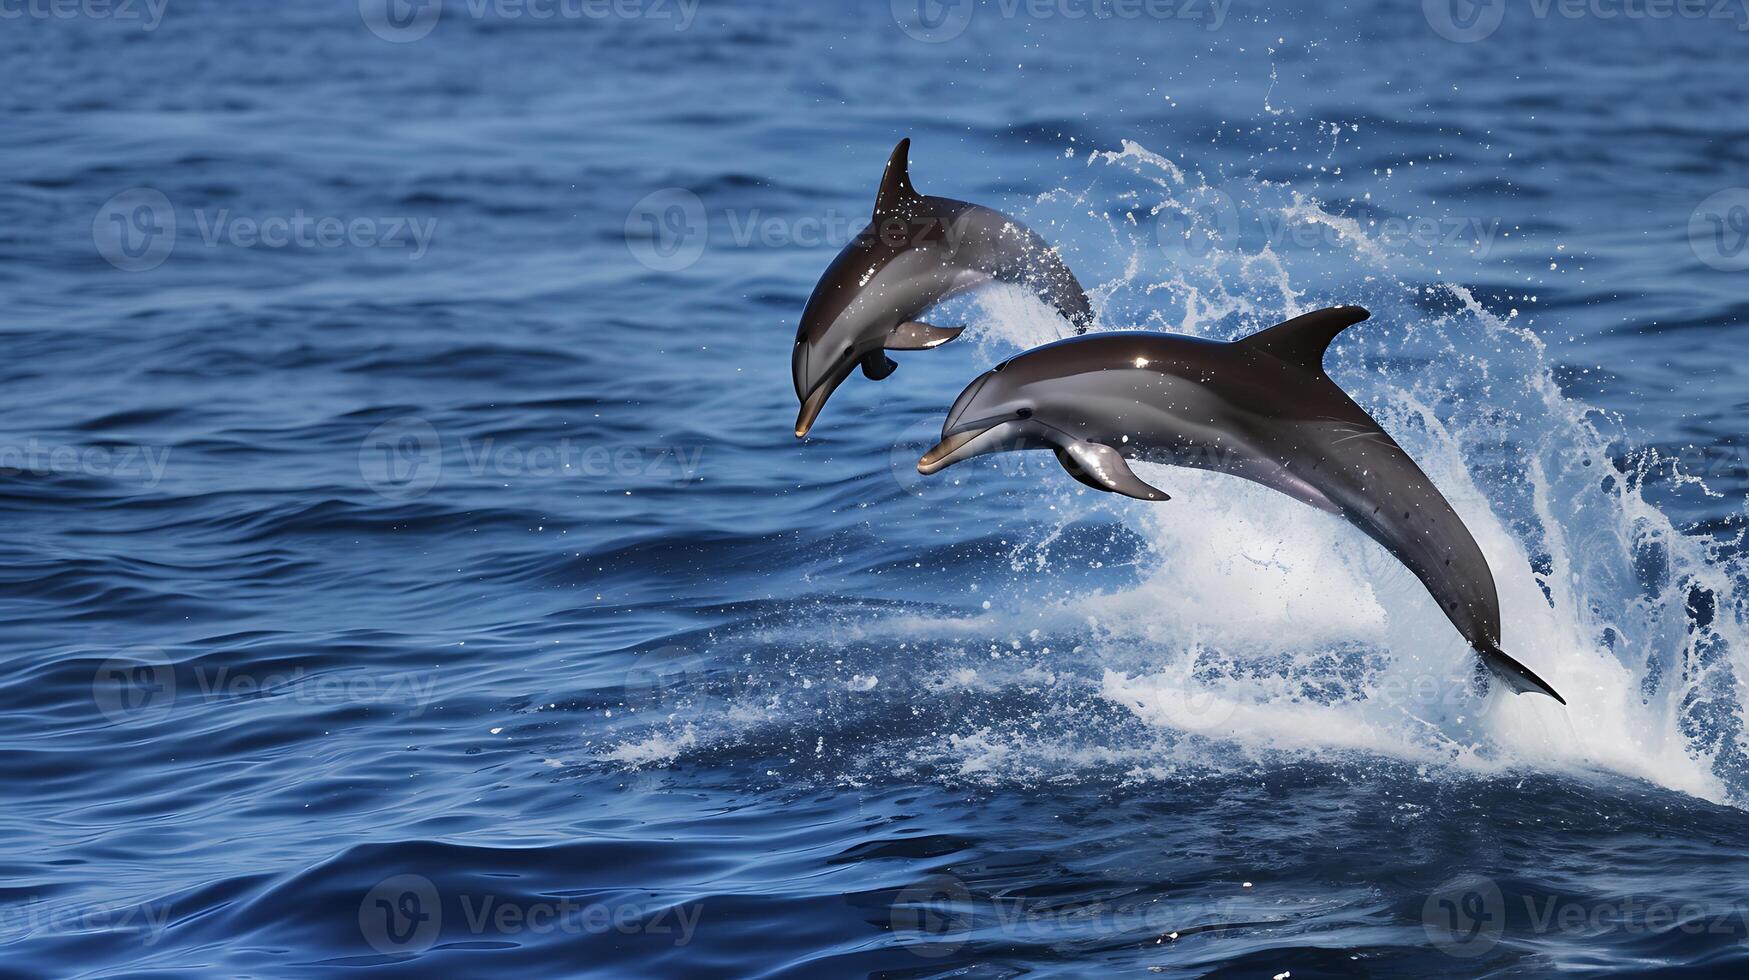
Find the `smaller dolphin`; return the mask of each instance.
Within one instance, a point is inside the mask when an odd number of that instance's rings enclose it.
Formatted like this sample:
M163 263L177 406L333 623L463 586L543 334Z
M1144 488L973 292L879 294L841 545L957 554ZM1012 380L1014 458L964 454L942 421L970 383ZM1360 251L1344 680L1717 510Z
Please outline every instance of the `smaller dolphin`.
M837 255L818 282L804 310L792 353L792 376L801 406L794 431L798 439L807 435L831 393L860 365L866 377L877 381L888 377L897 366L884 351L932 349L957 337L964 327L936 327L917 319L930 305L993 280L1023 285L1083 331L1094 320L1085 291L1055 251L1042 238L1011 217L979 205L916 193L908 176L909 138L897 144L887 165L869 224Z
M1132 472L1126 458L1220 471L1251 480L1347 520L1384 546L1418 578L1489 669L1515 692L1537 691L1566 703L1546 682L1500 649L1501 620L1495 583L1480 547L1437 488L1392 438L1322 371L1327 347L1344 328L1370 317L1361 307L1341 307L1308 313L1231 343L1157 333L1117 332L1077 336L1022 353L976 378L957 399L943 427L941 442L922 456L917 469L927 475L977 455L1028 449L1051 449L1073 478L1096 489L1156 502L1170 498Z

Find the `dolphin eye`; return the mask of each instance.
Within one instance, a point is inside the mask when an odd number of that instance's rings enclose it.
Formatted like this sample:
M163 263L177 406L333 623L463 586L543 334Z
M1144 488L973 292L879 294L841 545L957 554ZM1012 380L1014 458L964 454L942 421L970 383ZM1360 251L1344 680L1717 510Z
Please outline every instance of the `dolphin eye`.
M1029 419L1033 416L1033 409L1024 407L1017 410L1016 415L1017 418L1022 420Z

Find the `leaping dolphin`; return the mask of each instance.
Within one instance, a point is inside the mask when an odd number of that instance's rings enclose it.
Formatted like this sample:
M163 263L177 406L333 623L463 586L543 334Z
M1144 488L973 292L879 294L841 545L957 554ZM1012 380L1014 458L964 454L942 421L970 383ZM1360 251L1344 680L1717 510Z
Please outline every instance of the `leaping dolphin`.
M1536 691L1566 703L1545 681L1500 649L1500 613L1495 583L1484 555L1449 503L1403 449L1323 372L1324 353L1341 330L1371 315L1359 307L1339 307L1305 314L1232 343L1156 333L1122 332L1079 336L1027 351L981 375L960 394L943 426L941 442L922 456L917 468L925 475L985 453L1050 448L1073 477L1094 488L1143 500L1170 499L1131 471L1126 458L1215 470L1251 480L1343 518L1383 545L1418 578L1491 671L1517 693Z
M899 141L887 164L869 224L836 256L816 286L804 310L792 354L792 375L801 406L794 431L798 438L806 436L830 395L860 364L866 377L879 381L890 375L897 366L884 351L932 349L955 338L964 328L932 326L917 319L930 305L993 280L1024 285L1083 331L1094 319L1084 290L1056 252L1041 237L1004 213L966 202L917 194L908 176L909 138Z

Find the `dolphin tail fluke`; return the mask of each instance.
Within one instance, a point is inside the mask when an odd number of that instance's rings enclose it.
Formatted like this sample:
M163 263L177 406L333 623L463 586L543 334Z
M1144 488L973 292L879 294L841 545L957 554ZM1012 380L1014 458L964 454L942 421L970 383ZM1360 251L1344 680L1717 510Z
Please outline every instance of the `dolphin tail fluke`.
M1494 676L1516 693L1539 693L1551 697L1564 706L1568 702L1548 684L1528 668L1495 646L1484 645L1476 647L1478 655Z

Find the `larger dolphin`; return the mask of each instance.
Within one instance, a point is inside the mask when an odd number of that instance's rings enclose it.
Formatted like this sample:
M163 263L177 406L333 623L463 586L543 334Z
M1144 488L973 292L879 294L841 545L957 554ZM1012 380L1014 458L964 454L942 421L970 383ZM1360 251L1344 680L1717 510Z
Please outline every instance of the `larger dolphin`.
M955 338L964 328L932 326L917 319L927 308L955 294L995 280L1026 286L1082 331L1093 319L1086 293L1057 253L1039 236L1008 215L972 203L917 194L908 176L909 139L899 141L887 164L869 224L835 258L817 284L803 312L792 353L792 376L801 406L794 431L798 438L806 436L830 395L860 365L868 378L881 381L897 367L884 351L930 349Z
M1495 584L1485 557L1448 502L1403 449L1323 372L1322 361L1328 346L1343 329L1370 316L1357 306L1311 312L1230 344L1158 333L1105 333L1070 338L1023 353L978 377L958 397L944 425L941 442L924 455L917 466L924 475L986 453L1042 448L1053 450L1070 474L1090 487L1145 500L1167 500L1167 494L1143 481L1129 467L1125 458L1217 470L1259 483L1348 520L1384 546L1419 579L1492 672L1516 692L1536 691L1566 703L1544 680L1500 649L1501 618Z

